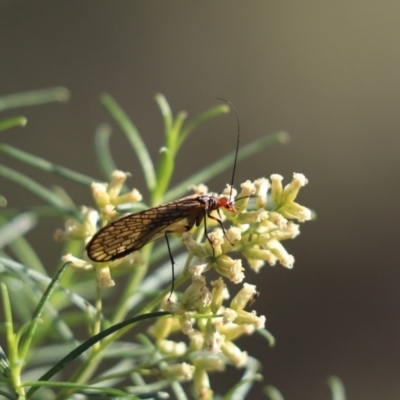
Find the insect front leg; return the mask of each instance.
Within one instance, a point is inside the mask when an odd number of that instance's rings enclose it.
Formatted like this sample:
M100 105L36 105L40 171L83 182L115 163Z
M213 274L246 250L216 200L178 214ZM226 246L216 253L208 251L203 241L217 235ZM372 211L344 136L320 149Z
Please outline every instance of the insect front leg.
M207 216L212 219L216 221L220 226L222 230L225 237L232 246L234 245L230 240L226 234L226 232L221 219L220 209L217 209L217 212L220 218L217 218L211 215L212 210L208 212L207 211ZM207 235L208 240L210 241L210 240ZM206 218L205 219L206 221Z

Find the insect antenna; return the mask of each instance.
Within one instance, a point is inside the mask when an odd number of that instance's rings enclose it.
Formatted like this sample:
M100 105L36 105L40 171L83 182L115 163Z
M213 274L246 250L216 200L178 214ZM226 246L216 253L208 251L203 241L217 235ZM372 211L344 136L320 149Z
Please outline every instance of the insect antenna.
M231 183L230 196L229 196L231 199L232 195L233 187L237 161L239 149L240 139L240 122L237 110L236 109L232 103L228 100L223 98L216 98L219 100L226 102L233 110L235 114L237 123L237 135L236 148L234 161L232 175Z

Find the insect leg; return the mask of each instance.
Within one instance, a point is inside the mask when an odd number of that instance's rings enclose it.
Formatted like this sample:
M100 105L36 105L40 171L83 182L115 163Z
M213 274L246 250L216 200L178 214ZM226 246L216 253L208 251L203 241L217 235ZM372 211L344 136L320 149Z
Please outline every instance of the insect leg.
M172 294L174 289L175 275L174 270L175 262L173 258L172 254L168 237L168 233L171 233L167 231L165 233L165 237L167 244L169 254L171 262L172 268L172 281L171 290L169 298L170 298Z
M211 218L216 219L213 217L211 217L208 213L206 208L204 208L204 219L203 217L204 225L204 233L206 238L210 244L212 248L213 252L213 257L215 257L215 251L211 240L208 235L207 229L207 225L206 221L207 219L207 215Z
M232 246L234 245L227 236L226 233L225 229L221 220L222 219L217 218L213 216L208 213L207 212L208 217L216 221L220 226L222 230L224 235L229 242ZM217 212L220 218L221 218L220 210L218 209L217 208ZM207 238L210 241L208 238L208 235Z

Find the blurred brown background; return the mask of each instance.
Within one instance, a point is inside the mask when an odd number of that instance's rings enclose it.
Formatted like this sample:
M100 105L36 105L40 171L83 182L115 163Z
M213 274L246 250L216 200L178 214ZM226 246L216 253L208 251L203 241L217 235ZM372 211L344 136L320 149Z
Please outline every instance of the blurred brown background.
M1 140L87 174L100 178L93 151L93 135L98 123L111 121L97 99L102 92L110 92L137 124L155 158L162 143L161 118L152 96L157 92L165 94L175 112L185 108L192 116L216 104L216 96L230 99L239 111L243 130L242 144L282 128L290 132L292 139L287 146L279 145L238 164L236 182L280 172L289 181L293 172L303 172L310 182L302 191L298 201L318 211L318 220L302 226L302 235L287 246L296 259L294 270L265 267L259 275L249 273L246 281L258 284L261 295L254 307L267 317L267 327L277 338L277 346L271 350L259 336L242 342L249 352L263 358L265 383L276 385L287 399L330 399L325 380L333 373L344 381L349 399L400 399L399 360L399 270L398 259L400 214L399 210L400 80L400 3L391 1L225 1L88 1L83 2L4 1L0 3L0 93L5 94L59 85L67 87L72 93L71 102L7 111L1 117L23 114L29 118L28 127L3 134ZM176 183L235 147L235 125L230 114L206 124L185 145L178 160ZM50 269L58 263L59 250L52 240L52 232L62 221L55 219L46 224L41 224L28 236ZM112 149L121 169L133 172L132 184L145 192L141 172L135 175L138 165L122 136L115 133L112 139ZM42 203L21 189L1 178L0 192L6 196L11 207ZM90 194L83 187L60 181L79 203L92 204ZM228 173L209 183L211 190L220 191L231 177ZM32 170L28 173L46 185L54 182L49 175ZM2 155L0 162L27 171ZM262 392L260 383L254 391L255 396Z

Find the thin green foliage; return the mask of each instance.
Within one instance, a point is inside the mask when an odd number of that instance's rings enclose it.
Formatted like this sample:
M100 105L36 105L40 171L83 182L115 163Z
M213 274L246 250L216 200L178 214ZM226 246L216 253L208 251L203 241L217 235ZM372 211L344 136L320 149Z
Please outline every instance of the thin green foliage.
M273 400L284 400L284 398L280 391L275 387L271 385L269 385L264 388L264 392L268 398L268 399Z
M259 361L253 358L249 358L249 360L247 364L243 375L240 381L229 390L223 398L223 400L240 400L246 398L254 383L254 382L262 380L262 376L259 372L260 368L260 364Z
M61 381L51 381L53 382L37 380L39 381L28 381L24 382L24 386L28 386L32 387L31 394L33 394L38 388L43 387L52 387L56 389L60 388L73 391L73 392L82 393L86 394L91 397L94 396L98 396L100 392L100 394L107 395L107 398L113 399L118 398L129 399L136 400L140 398L125 391L111 388L112 387L98 387L93 385L89 385L72 383ZM30 397L30 394L26 395Z
M329 387L330 387L332 396L332 400L346 400L345 388L342 382L339 378L335 376L330 376L332 377L329 377L327 382Z
M117 168L116 164L111 154L109 141L112 133L111 127L107 124L101 124L97 129L95 133L95 149L97 157L98 164L103 173L104 176L107 182L111 179L112 174Z
M128 326L144 320L153 318L157 318L168 315L170 313L161 311L152 313L140 315L126 320L120 323L114 325L108 328L93 336L89 339L84 342L75 349L68 354L47 372L38 379L40 381L47 381L57 373L94 345L99 342L103 339L112 334ZM32 387L27 394L29 396L35 392L39 387Z
M268 341L270 347L274 347L276 342L275 338L272 334L271 332L270 332L266 329L260 329L256 332L261 336Z
M27 120L25 117L21 116L17 117L15 117L0 121L0 132L3 131L7 130L14 127L23 127L27 124Z
M10 221L5 220L3 225L0 228L0 249L11 243L15 240L24 235L29 231L35 227L37 222L37 216L30 212L26 212L18 215ZM0 219L1 222L1 216Z
M6 207L7 205L7 201L5 197L1 195L0 196L0 208L2 207Z
M45 305L52 293L56 284L58 283L68 264L69 263L65 263L59 270L56 275L51 281L39 302L34 312L28 328L21 345L20 356L23 360L26 358L29 348L34 336L36 328L43 311Z
M23 236L20 236L9 243L8 247L15 256L16 259L23 265L29 265L30 269L44 274L46 273L45 268L42 261L29 241Z
M0 111L20 107L38 105L53 102L64 102L68 101L70 97L70 93L66 88L62 87L55 87L53 88L46 88L46 89L30 91L7 95L1 96L0 99Z
M50 285L52 281L52 278L36 270L29 268L22 264L14 261L5 257L0 257L0 265L2 268L2 273L6 272L17 279L24 281L28 287L40 287L43 285ZM96 311L91 304L85 299L73 291L62 286L57 286L55 289L63 294L67 298L69 299L69 303L72 304L79 309L83 311L87 311L93 313Z
M14 330L13 318L12 313L10 300L7 287L4 283L0 283L0 288L4 314L4 324L7 343L8 351L8 363L9 369L4 372L4 376L8 377L16 394L19 396L23 395L23 391L21 387L21 369L22 365L19 361L18 352L18 340Z
M103 105L118 124L124 134L135 152L140 162L146 180L147 186L150 191L153 190L156 185L156 181L155 170L148 150L136 127L127 115L112 97L108 94L104 94L101 99Z
M206 182L228 169L232 167L232 160L234 156L234 152L233 151L228 154L217 161L206 167L202 170L192 175L175 187L169 190L165 195L165 200L170 200L182 196L190 185L197 184L201 182ZM281 131L261 138L241 148L238 157L238 162L253 155L261 151L266 148L279 143L283 144L288 142L290 136L285 132Z
M42 185L25 175L15 170L0 164L0 176L1 176L23 187L27 190L34 194L59 211L63 215L79 219L80 215L76 209L72 209L63 202L59 197L55 195L49 190Z
M110 151L111 127L101 123L95 134L94 143L98 164L108 183L92 183L92 178L4 143L0 144L0 152L14 159L72 182L91 187L97 208L76 206L74 201L61 186L50 190L30 177L1 164L0 175L34 194L45 203L40 206L26 206L27 214L18 209L0 210L0 240L6 251L12 250L19 262L0 254L0 270L5 321L4 329L8 344L6 353L0 353L0 370L4 378L0 383L0 393L11 399L40 399L45 390L59 399L71 399L76 392L88 397L100 394L108 397L140 398L168 394L179 400L187 400L187 388L180 382L193 381L193 393L212 396L212 389L207 386L209 372L220 371L229 363L243 369L243 379L225 395L225 399L240 399L246 397L252 386L260 377L260 366L257 360L249 357L244 363L244 354L233 341L242 333L219 332L223 318L233 318L229 326L258 332L272 347L276 340L263 326L263 317L243 309L252 305L251 296L246 294L246 285L225 307L216 292L224 286L224 262L237 262L226 254L235 250L251 260L245 251L252 241L247 239L234 239L217 254L205 237L204 228L194 229L193 251L183 252L175 257L175 287L177 298L170 293L171 270L170 253L177 254L182 242L171 237L169 246L152 242L125 258L107 264L92 262L84 254L84 247L99 227L108 223L117 213L142 210L159 204L186 195L188 185L204 183L232 166L233 152L172 188L170 184L178 154L185 140L206 121L230 111L226 104L219 104L188 121L186 112L173 113L165 97L158 93L155 98L164 121L164 140L160 140L161 152L157 162L152 159L141 134L122 107L108 94L104 94L100 101L117 125L116 134L123 134L142 167L148 192L144 202L136 189L130 190L125 182L127 175L117 170L118 161ZM57 240L64 241L63 264L53 279L23 234L34 227L36 220L61 215L67 219L65 229L56 231ZM0 98L0 110L52 101L65 101L69 94L63 87L49 90ZM242 160L273 144L287 142L288 136L284 131L260 139L240 149L238 160ZM212 292L203 284L203 299L214 299L206 305L192 302L198 297L197 285L212 265L219 275ZM175 341L172 335L180 330L179 326L187 326L187 341L194 340L191 345ZM219 334L227 338L222 349L206 350ZM204 272L188 273L197 258L206 266ZM246 207L241 207L237 219L223 216L240 231L240 215ZM215 234L213 220L207 218L207 233ZM75 330L88 332L81 341L76 341ZM198 348L193 334L199 334L204 343ZM65 367L74 361L74 373L65 373ZM45 354L47 349L58 354L35 358L35 354ZM37 379L22 380L23 374L36 374ZM227 309L240 314L240 319L224 313ZM145 320L153 322L146 332L142 324ZM284 197L279 204L283 214L286 205ZM104 367L107 358L116 362L111 366ZM5 198L0 196L0 206L6 207ZM60 381L49 381L58 373ZM291 191L290 210L295 195ZM188 289L180 289L191 279ZM37 373L39 366L48 372ZM257 233L256 228L251 228L253 237ZM12 230L13 236L6 232L11 226ZM161 303L165 311L159 311ZM6 129L17 124L10 123Z
M1 152L17 160L32 166L40 170L54 174L70 180L74 182L89 186L93 181L94 179L88 176L74 171L70 169L56 164L48 161L40 157L32 155L29 153L18 149L12 146L5 144L0 144L0 152Z

